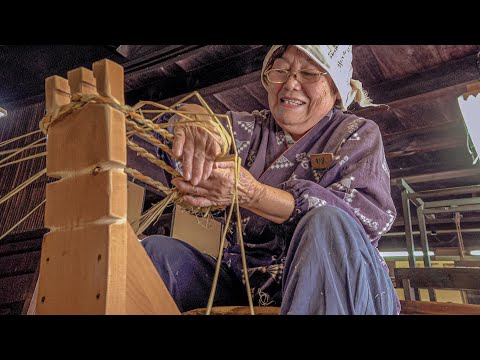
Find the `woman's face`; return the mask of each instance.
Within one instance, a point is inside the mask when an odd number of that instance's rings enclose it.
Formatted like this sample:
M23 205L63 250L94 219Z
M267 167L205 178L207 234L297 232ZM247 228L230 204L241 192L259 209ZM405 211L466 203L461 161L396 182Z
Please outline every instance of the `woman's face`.
M329 75L321 76L320 80L316 82L307 84L302 84L297 81L294 76L290 75L286 82L282 84L272 83L267 80L267 87L269 107L278 125L291 134L294 140L298 140L302 136L322 119L332 109L338 96L334 91L335 87L331 78ZM311 70L319 72L326 72L301 50L290 45L280 58L275 59L272 68L288 70L292 73L302 70Z

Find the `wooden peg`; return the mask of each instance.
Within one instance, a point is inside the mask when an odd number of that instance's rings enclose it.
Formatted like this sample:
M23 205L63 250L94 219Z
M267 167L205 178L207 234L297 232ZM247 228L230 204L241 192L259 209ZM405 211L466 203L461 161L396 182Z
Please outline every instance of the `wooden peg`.
M92 71L83 67L78 68L68 72L68 80L72 94L80 93L85 94L97 94L96 84L96 80L94 76Z
M93 63L93 71L97 84L97 90L100 95L105 96L113 97L122 105L124 105L124 74L123 67L120 65L107 59L104 59Z
M59 76L50 76L45 81L45 85L46 107L47 113L51 113L61 106L70 103L70 88L67 79L63 78Z

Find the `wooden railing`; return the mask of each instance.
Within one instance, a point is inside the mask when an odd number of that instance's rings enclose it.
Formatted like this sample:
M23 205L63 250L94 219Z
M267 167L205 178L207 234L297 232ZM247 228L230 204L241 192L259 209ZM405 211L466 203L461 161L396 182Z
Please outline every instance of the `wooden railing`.
M480 290L480 268L394 268L396 286L404 289L405 301L401 301L402 305L402 314L455 314L459 315L474 314L480 314L480 305L468 304L458 304L437 302L419 301L415 297L414 288L443 289L470 290Z

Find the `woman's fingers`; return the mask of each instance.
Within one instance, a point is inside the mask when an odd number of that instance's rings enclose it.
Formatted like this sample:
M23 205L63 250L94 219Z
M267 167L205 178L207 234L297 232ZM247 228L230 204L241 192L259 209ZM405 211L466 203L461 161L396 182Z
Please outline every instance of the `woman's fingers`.
M210 159L206 158L204 163L204 167L203 172L202 181L206 181L210 176L212 172L214 164L214 161Z
M195 152L193 139L189 138L185 141L185 144L183 149L182 168L183 172L183 176L185 180L189 181L191 180L192 172L193 157Z
M204 167L205 158L207 157L206 150L207 138L204 134L196 132L195 140L193 157L192 166L192 174L191 183L196 186L202 178Z
M195 196L204 196L208 194L208 190L198 186L195 186L188 182L180 180L181 179L177 178L171 181L173 185L175 185L182 193L191 194Z
M193 206L200 207L205 207L218 205L216 204L210 200L204 197L195 197L187 195L186 195L183 197L184 201Z
M201 181L206 179L210 176L214 161L221 152L220 147L213 137L206 131L197 127L185 127L176 130L173 151L173 155L182 159L183 176L185 180L190 181L195 185Z
M173 155L177 158L180 159L183 153L183 149L185 142L185 133L184 129L178 126L175 129L174 136L174 140L172 148Z
M223 169L234 168L235 166L235 162L233 161L221 161L219 162L215 162L215 168Z

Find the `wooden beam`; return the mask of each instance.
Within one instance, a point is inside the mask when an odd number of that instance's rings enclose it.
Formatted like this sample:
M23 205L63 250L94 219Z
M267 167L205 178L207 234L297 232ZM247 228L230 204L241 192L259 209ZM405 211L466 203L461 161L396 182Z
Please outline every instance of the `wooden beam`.
M436 218L434 219L427 219L426 222L427 225L435 225L435 230L441 230L450 229L454 226L454 222L452 218ZM462 220L462 229L464 230L478 227L478 223L480 223L480 216L474 216L472 217L464 217ZM399 217L393 222L393 227L404 227L404 221L403 217ZM418 221L416 218L412 218L412 225L418 225Z
M160 101L197 90L222 82L234 79L238 77L261 69L264 57L268 51L268 46L260 46L212 64L194 70L180 76L165 78L141 88L130 91L126 93L126 102L130 104L136 103L140 100L148 99L154 101Z
M438 98L447 95L459 95L465 91L468 83L479 80L480 72L477 62L477 53L463 58L453 60L422 72L413 74L403 78L388 81L372 86L367 89L370 97L377 103L387 104L391 107L399 107ZM360 116L367 116L379 111L387 111L386 107L382 106L381 107L360 109L354 113Z
M405 279L409 279L412 287L417 288L459 289L468 289L475 290L480 289L480 268L436 268L427 267L423 268L394 268L395 279L397 287L402 287L402 281Z
M421 174L430 173L434 173L448 171L453 171L466 169L471 167L472 160L466 157L463 159L458 159L454 167L448 166L447 168L445 162L439 162L417 165L409 167L396 169L390 169L390 175L392 179L405 178Z
M258 80L259 82L261 70L244 75L225 81L211 85L201 89L199 92L204 98L212 95L250 84ZM170 98L162 101L162 104L167 105L167 106L175 103L183 97L187 95L189 92Z
M129 80L133 77L140 75L146 75L151 71L155 71L160 66L164 67L194 55L198 53L206 51L207 46L197 45L167 45L160 49L149 52L134 59L128 61L123 64L125 74L125 78Z
M428 182L442 180L453 179L463 177L476 176L480 176L480 168L469 168L465 169L462 169L430 173L418 175L408 176L403 177L404 180L411 184L415 183ZM402 178L396 178L391 178L391 185L398 186Z
M436 315L480 315L480 305L466 304L446 303L438 302L418 301L400 300L401 306L401 314Z
M389 159L405 156L410 156L418 153L422 153L455 148L465 146L466 142L466 135L462 134L453 134L450 132L445 132L436 136L425 133L421 133L416 136L409 137L401 133L387 138L384 142L385 154L386 158Z

